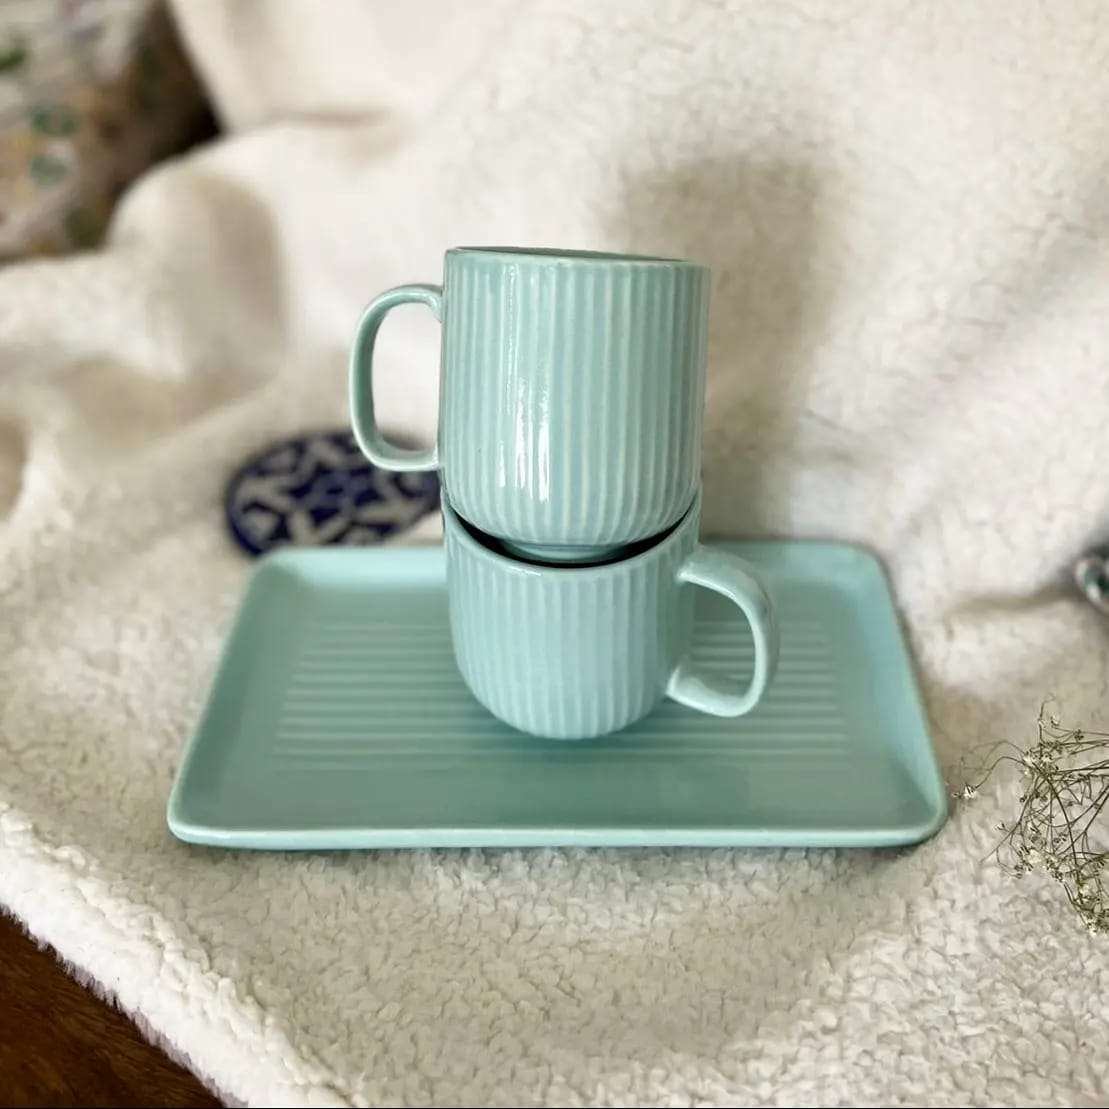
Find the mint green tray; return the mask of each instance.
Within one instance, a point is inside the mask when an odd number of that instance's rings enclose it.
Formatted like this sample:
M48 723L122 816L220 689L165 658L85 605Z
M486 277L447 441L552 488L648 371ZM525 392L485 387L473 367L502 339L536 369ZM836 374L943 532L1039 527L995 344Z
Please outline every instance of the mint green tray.
M887 581L877 561L856 547L824 543L725 543L761 568L779 600L782 631L781 662L771 693L751 715L737 720L705 716L669 703L626 732L600 740L571 743L531 739L499 723L472 699L456 670L448 637L442 548L284 549L257 562L196 728L187 745L168 801L168 827L183 840L216 846L278 850L541 845L781 845L874 847L919 842L938 831L947 817L946 795ZM750 633L726 603L701 590L696 646L703 658L737 673L750 663Z

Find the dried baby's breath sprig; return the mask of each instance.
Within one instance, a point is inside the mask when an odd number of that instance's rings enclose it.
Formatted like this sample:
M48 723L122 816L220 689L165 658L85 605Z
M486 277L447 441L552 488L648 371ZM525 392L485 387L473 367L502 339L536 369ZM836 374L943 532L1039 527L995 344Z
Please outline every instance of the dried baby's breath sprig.
M1024 788L1019 798L1020 809L1015 819L999 826L1002 837L993 854L1017 878L1039 869L1060 883L1068 899L1091 933L1109 932L1109 811L1109 733L1064 728L1057 717L1040 712L1037 741L1025 750L1006 742L1004 753L996 755L977 782L968 784L956 795L970 800L1000 765L1007 762L1019 768Z

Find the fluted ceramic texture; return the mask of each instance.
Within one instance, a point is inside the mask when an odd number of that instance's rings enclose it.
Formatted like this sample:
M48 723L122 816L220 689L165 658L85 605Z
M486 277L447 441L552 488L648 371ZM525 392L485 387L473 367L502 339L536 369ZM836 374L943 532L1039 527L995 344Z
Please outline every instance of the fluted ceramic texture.
M546 545L611 546L657 534L675 522L689 504L700 478L710 271L688 263L606 261L462 252L447 254L444 288L440 447L443 484L458 512L481 530L510 541Z
M692 591L677 586L677 571L696 544L698 517L683 522L674 537L642 557L590 569L537 567L496 556L463 535L462 526L448 511L444 517L450 621L457 665L472 694L498 718L524 731L561 740L605 735L644 717L664 698L669 677L689 645L693 616Z

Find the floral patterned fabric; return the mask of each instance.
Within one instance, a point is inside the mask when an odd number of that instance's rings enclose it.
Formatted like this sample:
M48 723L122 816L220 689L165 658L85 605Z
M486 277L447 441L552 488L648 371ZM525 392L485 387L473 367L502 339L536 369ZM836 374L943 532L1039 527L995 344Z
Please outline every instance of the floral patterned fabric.
M208 118L203 94L183 53L172 22L162 4L149 0L6 0L0 7L0 262L34 254L54 254L95 245L101 237L120 193L145 168L200 135Z

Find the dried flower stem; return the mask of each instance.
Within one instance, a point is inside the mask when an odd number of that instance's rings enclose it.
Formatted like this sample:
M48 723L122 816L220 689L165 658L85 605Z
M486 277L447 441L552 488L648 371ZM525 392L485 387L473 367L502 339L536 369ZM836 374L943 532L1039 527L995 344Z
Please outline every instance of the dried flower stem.
M1009 749L993 758L977 782L967 784L958 796L972 799L1002 763L1016 764L1026 781L1016 820L998 826L1003 835L993 854L1017 878L1040 868L1061 884L1069 901L1092 934L1109 930L1109 889L1106 884L1106 868L1109 861L1109 818L1105 814L1109 799L1109 733L1062 728L1058 718L1040 713L1037 742L1025 750L1005 741L993 750Z

